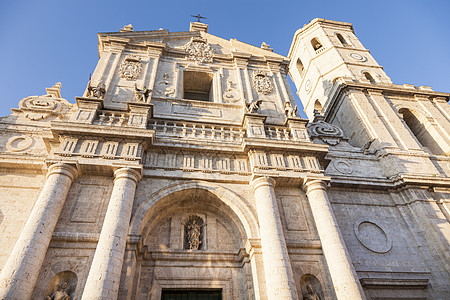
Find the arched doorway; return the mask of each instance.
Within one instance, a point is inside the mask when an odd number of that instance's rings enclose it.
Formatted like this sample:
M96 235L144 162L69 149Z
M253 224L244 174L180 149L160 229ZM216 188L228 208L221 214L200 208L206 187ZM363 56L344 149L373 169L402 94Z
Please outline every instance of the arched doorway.
M186 297L195 297L196 293L213 297L220 295L220 299L253 299L253 278L248 256L244 248L247 239L253 234L247 230L253 231L256 226L254 222L248 219L252 212L240 212L246 208L238 205L232 208L227 202L224 190L220 192L216 187L212 190L197 184L188 184L184 186L177 186L152 196L138 210L132 221L132 231L137 229L145 254L138 258L133 275L129 281L136 281L128 286L135 286L135 294L130 298L135 299L160 299L182 294ZM234 205L240 199L233 199ZM138 220L141 219L138 230L137 228Z

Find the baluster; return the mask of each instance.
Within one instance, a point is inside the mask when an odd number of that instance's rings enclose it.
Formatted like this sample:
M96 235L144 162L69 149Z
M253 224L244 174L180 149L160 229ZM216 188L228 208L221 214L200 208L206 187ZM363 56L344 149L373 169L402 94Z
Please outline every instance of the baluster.
M174 121L172 131L175 136L177 132L177 125Z
M235 134L233 128L230 128L230 141L234 141L235 135L234 137Z
M167 121L164 121L163 129L163 133L166 134L167 132Z
M287 129L285 127L283 130L284 132L284 136L285 140L290 140L289 133Z
M281 139L281 134L278 127L275 128L276 132L276 137L277 139Z
M182 134L183 137L186 137L187 130L186 123L183 123Z
M215 126L212 126L211 129L211 138L214 139L215 139L215 132L216 134Z
M221 127L220 131L220 135L222 140L225 140L225 132L223 127Z
M202 129L201 132L202 138L206 138L206 130L205 125L202 125Z
M268 127L268 135L269 139L272 139L273 135L273 131L272 131L271 127Z
M197 132L196 126L194 123L192 126L192 135L195 139L196 135L196 130Z

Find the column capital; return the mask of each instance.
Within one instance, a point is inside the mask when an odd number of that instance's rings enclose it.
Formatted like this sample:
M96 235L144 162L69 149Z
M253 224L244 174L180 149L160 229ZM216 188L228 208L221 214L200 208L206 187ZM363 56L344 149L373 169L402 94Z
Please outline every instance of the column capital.
M121 167L123 168L119 168L114 171L114 177L115 177L114 181L115 181L120 178L127 178L132 180L136 182L137 183L142 177L141 172L133 168L127 167Z
M306 178L303 183L302 188L306 193L307 194L313 190L320 189L325 190L326 192L329 179L325 178L324 179L312 178Z
M53 163L55 164L51 164L48 168L48 171L46 176L47 178L51 175L55 174L59 174L64 175L70 178L72 182L78 175L78 171L77 168L69 164L65 163Z
M260 187L263 186L271 186L273 189L275 186L276 182L272 177L266 176L262 176L260 177L253 177L253 178L250 183L250 184L254 191L255 190Z

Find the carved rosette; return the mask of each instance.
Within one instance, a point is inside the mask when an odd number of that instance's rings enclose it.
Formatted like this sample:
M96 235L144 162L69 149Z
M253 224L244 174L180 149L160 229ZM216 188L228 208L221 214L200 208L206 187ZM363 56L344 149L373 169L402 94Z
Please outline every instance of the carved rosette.
M192 37L190 41L184 46L184 48L187 54L186 59L195 61L198 65L205 63L205 62L210 63L213 61L213 55L214 53L207 41L207 40L200 37Z
M343 131L338 127L332 124L330 124L324 121L315 121L317 122L310 123L307 128L309 134L311 139L318 138L330 145L337 145L344 136Z
M267 72L260 70L258 70L253 73L252 78L253 85L257 92L265 95L270 94L273 90L272 84L268 76Z
M120 67L118 72L120 77L125 79L128 80L135 80L139 78L141 74L142 70L142 63L139 57L133 56L127 56L122 63Z
M41 96L33 96L27 97L23 99L19 102L19 109L22 110L27 118L31 120L38 120L45 119L52 115L61 116L64 112L69 111L72 106L67 100L60 98L56 98L49 95L45 95Z

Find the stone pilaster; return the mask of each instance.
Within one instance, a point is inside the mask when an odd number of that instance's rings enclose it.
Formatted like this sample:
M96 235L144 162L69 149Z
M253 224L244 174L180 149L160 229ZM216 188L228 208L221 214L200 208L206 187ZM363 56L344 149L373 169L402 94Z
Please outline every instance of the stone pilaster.
M48 170L46 182L38 198L8 259L0 275L0 299L30 299L53 233L70 187L77 174L77 169L65 163L58 163L50 166Z
M266 177L260 177L252 180L251 185L254 191L260 229L261 241L268 299L270 300L289 299L298 299L295 285L293 279L293 273L288 254L274 191L275 182L272 178Z
M88 300L107 299L117 299L128 230L136 187L141 176L139 172L130 168L120 168L114 172L115 177L114 186L99 239L83 294L82 299Z
M322 180L311 180L305 182L304 186L309 202L321 242L323 251L328 267L336 294L338 299L366 299L355 270L352 263L332 210L326 191L326 182Z

